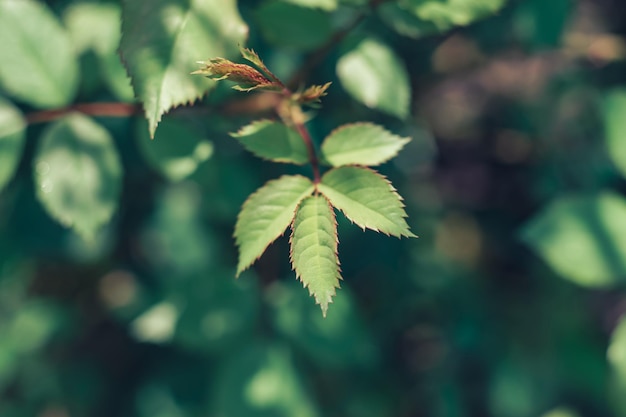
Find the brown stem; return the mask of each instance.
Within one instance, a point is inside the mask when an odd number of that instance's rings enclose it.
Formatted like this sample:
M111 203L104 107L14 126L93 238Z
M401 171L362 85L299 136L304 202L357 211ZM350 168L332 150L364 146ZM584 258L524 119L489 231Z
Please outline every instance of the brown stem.
M79 103L63 108L33 112L27 115L26 118L28 124L34 124L53 121L71 112L79 112L93 116L118 117L132 116L140 112L140 106L134 104L122 103Z
M312 167L314 180L314 184L317 184L321 181L319 165L319 160L315 151L312 139L306 127L302 121L298 123L294 123L294 126L304 141L307 148L310 163Z

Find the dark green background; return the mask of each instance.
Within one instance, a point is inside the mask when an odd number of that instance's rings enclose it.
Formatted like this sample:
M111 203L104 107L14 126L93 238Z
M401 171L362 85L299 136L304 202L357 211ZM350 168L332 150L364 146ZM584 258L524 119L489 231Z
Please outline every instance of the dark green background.
M620 0L512 0L497 14L466 27L413 39L398 35L376 16L370 16L324 58L307 82L334 82L309 128L317 142L341 123L366 120L381 124L393 132L414 139L397 158L381 167L404 198L412 230L421 238L399 240L360 229L339 216L339 252L344 282L325 320L289 267L287 237L277 240L251 270L235 280L236 252L232 232L239 208L248 195L268 180L295 170L253 158L226 134L253 119L250 114L222 114L221 102L241 96L223 84L203 103L175 111L172 116L197 129L214 142L214 155L185 181L169 182L148 163L137 139L139 118L96 118L113 134L125 171L119 209L97 245L89 245L47 216L34 194L31 164L37 139L45 125L32 125L17 174L0 195L0 417L252 417L256 416L401 417L602 417L626 415L625 368L606 360L611 336L626 306L623 276L616 276L614 286L584 289L558 274L522 241L524 227L560 196L626 192L626 183L613 164L604 143L603 96L626 84L626 16ZM404 59L412 87L411 117L404 122L359 105L340 87L334 64L350 43L370 33L387 42ZM262 1L240 1L239 8L251 31L249 43L276 73L287 78L306 58L308 46L283 49L263 34L263 19L257 14ZM96 58L83 55L83 83L77 102L115 101L99 79ZM149 312L162 323L173 317L172 326L155 335L145 320ZM59 15L72 1L46 1Z

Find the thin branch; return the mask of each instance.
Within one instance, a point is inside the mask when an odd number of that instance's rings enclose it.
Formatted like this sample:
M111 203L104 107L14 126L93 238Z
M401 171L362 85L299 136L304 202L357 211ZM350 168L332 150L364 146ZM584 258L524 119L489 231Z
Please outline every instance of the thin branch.
M62 117L71 112L78 112L93 116L108 117L126 117L135 115L141 112L140 106L135 104L113 102L103 103L82 103L76 104L63 108L33 112L27 115L26 118L28 124L35 124L53 121Z

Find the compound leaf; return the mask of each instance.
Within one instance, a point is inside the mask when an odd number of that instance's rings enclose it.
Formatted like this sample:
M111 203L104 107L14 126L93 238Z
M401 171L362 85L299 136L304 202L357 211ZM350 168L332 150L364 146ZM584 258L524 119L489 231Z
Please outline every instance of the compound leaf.
M14 174L21 157L25 142L25 134L26 122L20 111L8 101L5 100L0 97L0 190L4 187Z
M372 170L365 168L348 166L332 169L324 175L318 187L319 191L326 196L332 205L342 211L346 217L359 226L398 237L404 236L409 237L416 237L411 232L405 220L407 216L401 198L386 178Z
M55 123L43 134L34 159L36 192L38 198L50 215L65 226L70 227L87 240L93 239L98 229L110 220L118 204L118 197L121 189L122 167L112 139L108 131L85 116L75 113L67 116Z
M236 44L242 43L247 33L247 29L238 12L235 0L125 0L123 10L122 35L120 50L128 72L131 78L135 94L142 102L149 125L150 133L153 137L157 125L163 114L173 107L195 101L209 90L213 85L212 81L202 77L192 77L188 75L197 68L195 63L204 57L228 56L237 53Z
M44 4L30 0L2 0L0 4L0 43L2 47L2 59L0 59L0 87L12 96L38 108L51 108L64 106L72 102L78 85L78 63L69 37L60 24L58 20Z
M525 225L521 233L522 238L553 270L564 278L582 286L593 287L610 287L622 282L626 274L626 199L613 193L603 193L595 196L563 196L551 203Z
M238 217L234 234L239 250L239 260L237 268L237 276L246 269L257 259L262 255L265 250L275 239L281 235L293 220L296 209L303 198L311 194L314 188L312 183L308 178L297 175L295 176L284 176L278 179L270 181L254 193L246 200Z
M408 74L401 60L389 46L375 39L364 39L355 48L342 56L337 63L337 74L342 85L352 97L369 107L392 115L402 119L408 115L411 89Z
M300 165L307 163L308 159L307 149L303 140L298 133L294 130L281 123L268 120L257 121L245 126L235 133L231 133L231 136L235 138L249 151L258 156L275 162L292 163Z
M321 148L324 161L333 166L340 166L352 164L374 166L387 161L395 156L411 139L403 138L392 134L380 126L370 123L356 123L342 126L332 132L324 141Z
M319 195L305 198L298 209L292 226L291 245L291 259L293 268L305 287L309 289L309 293L314 296L316 303L320 305L323 315L326 316L328 306L339 287L340 273L339 262L337 252L337 226L334 213L327 199Z

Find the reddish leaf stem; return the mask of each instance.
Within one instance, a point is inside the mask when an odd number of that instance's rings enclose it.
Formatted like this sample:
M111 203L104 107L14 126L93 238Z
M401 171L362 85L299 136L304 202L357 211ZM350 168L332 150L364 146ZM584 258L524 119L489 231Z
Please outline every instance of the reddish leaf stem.
M303 139L307 148L308 153L309 157L309 161L312 167L314 180L314 184L318 184L321 180L319 166L319 160L315 151L312 139L304 123L295 123L294 127L295 127L298 132Z

